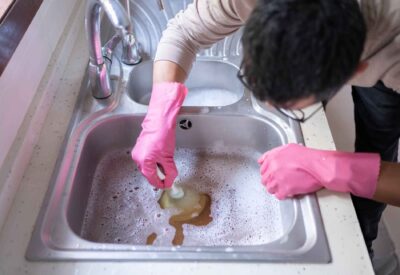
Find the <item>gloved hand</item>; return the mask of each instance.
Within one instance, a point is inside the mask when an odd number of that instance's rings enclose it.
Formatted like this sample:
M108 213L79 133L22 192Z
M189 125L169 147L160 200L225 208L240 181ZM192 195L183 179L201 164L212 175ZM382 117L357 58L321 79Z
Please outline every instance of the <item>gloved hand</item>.
M142 173L152 185L158 188L170 188L178 174L173 158L175 147L175 140L176 118L180 108L187 94L187 89L183 83L160 83L154 84L147 114L142 124L142 130L131 153L133 159ZM163 182L157 175L156 168L158 163L161 166L165 175L165 179Z
M372 153L352 153L311 149L305 147L297 144L289 144L274 149L265 153L258 161L261 166L262 183L265 185L269 193L273 194L279 199L284 199L296 195L314 192L324 187L330 190L341 192L349 192L355 195L366 198L372 198L376 190L380 167L380 155Z

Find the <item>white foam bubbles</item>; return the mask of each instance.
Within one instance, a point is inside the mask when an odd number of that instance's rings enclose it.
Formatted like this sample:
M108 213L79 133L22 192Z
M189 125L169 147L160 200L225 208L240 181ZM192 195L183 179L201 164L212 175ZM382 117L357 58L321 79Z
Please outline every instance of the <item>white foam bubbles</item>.
M233 150L220 145L212 150L202 150L178 149L176 156L176 160L180 174L176 182L181 184L188 185L202 192L209 194L212 198L211 213L213 220L209 225L202 227L184 224L185 245L253 245L266 243L279 237L282 233L281 216L278 201L267 193L262 185L257 162L257 153L247 148Z
M183 106L224 106L232 104L240 100L242 94L237 93L229 90L224 89L200 88L191 88L184 101Z
M172 211L162 210L157 202L161 194L161 190L155 190L145 179L137 169L130 156L129 150L118 150L107 155L101 160L97 168L91 190L81 235L85 238L96 242L119 243L146 244L146 240L149 235L154 233L166 239L172 240L174 235L174 228L169 225L168 221Z
M267 193L260 183L259 167L256 161L259 154L247 148L240 149L234 148L228 148L220 145L212 150L177 149L175 159L180 174L177 180L178 184L186 185L210 195L212 199L211 212L213 220L209 225L199 227L185 224L183 227L185 238L182 246L189 245L213 246L222 245L250 245L263 244L276 239L282 234L281 214L278 201ZM97 167L89 200L82 232L82 236L94 241L101 242L140 244L145 244L148 236L154 232L158 235L153 245L171 245L176 230L168 224L169 217L174 213L170 210L162 210L157 202L161 194L160 190L155 191L136 168L127 149L113 152L105 156Z

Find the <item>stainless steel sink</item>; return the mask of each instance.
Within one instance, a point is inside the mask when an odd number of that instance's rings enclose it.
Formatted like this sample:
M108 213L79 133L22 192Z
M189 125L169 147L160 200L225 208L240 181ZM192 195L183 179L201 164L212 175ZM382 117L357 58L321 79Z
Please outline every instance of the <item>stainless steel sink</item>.
M224 106L232 104L238 101L243 95L243 88L240 82L236 76L237 72L237 68L233 65L229 63L216 60L209 60L196 62L186 82L186 86L190 91L182 106ZM128 90L131 98L138 103L148 105L150 98L152 86L152 80L153 62L147 61L137 66L131 72Z
M230 245L214 245L210 243L178 246L166 245L149 246L130 237L129 233L134 232L140 217L134 214L142 206L135 197L152 193L148 198L156 203L161 191L155 191L148 185L130 160L130 150L140 132L140 125L143 118L143 114L132 114L132 110L141 106L130 99L122 88L118 94L101 108L97 105L87 103L92 100L90 96L83 97L78 109L87 111L78 113L71 123L71 134L66 143L65 151L60 154L59 164L54 173L54 179L42 209L26 257L31 260L92 260L107 259L130 260L213 260L303 262L329 262L330 256L316 200L312 195L279 202L265 192L265 206L270 208L272 221L265 218L265 222L274 228L274 233L268 241L251 245L235 243L235 239L230 240ZM258 176L258 167L256 160L260 154L274 147L290 142L302 142L298 125L286 120L275 113L259 107L246 91L241 100L234 104L224 107L184 107L177 121L177 151L187 148L198 154L206 154L205 159L212 159L210 152L216 148L220 151L215 169L223 171L233 168L228 164L224 165L232 155L236 153L236 163L242 163L251 174ZM198 173L194 175L196 179L206 185L207 174ZM248 181L244 180L243 184L261 186L259 180ZM178 157L177 164L182 173L182 163L188 160ZM226 187L226 196L232 196L232 188ZM272 234L263 229L253 234ZM108 164L104 164L104 159L108 159ZM254 201L255 205L261 201Z
M294 262L326 263L331 260L317 201L313 194L279 202L264 190L260 183L257 159L263 152L290 142L303 143L299 125L256 101L239 83L236 77L240 57L235 34L201 55L194 66L191 78L186 82L190 93L199 93L181 110L177 123L177 143L176 160L180 174L177 180L181 184L193 184L200 191L209 193L217 206L217 190L221 199L237 198L238 186L246 186L252 200L232 200L227 209L234 208L248 218L249 226L241 220L233 225L230 234L222 235L214 241L193 237L191 231L187 234L187 242L178 247L166 242L145 245L144 239L154 228L147 228L142 207L156 207L161 191L153 189L140 174L130 158L130 150L141 130L140 125L146 111L151 88L151 58L154 54L154 50L144 32L143 18L152 18L154 26L164 26L165 18L157 23L154 9L157 1L133 1L135 7L153 14L149 17L133 13L138 38L147 57L141 64L134 66L121 65L117 58L113 58L110 78L114 95L104 100L94 100L88 87L88 76L84 79L73 117L61 151L26 254L28 260L186 260L231 261ZM210 212L216 224L231 220L233 214L224 214L216 208ZM229 103L223 99L205 102L210 91L231 95ZM166 2L166 14L170 14L179 1ZM248 238L239 238L232 233L244 228ZM168 219L168 214L156 208L157 217ZM257 219L247 213L255 209L261 213ZM200 228L196 234L202 234ZM215 226L214 230L222 229Z

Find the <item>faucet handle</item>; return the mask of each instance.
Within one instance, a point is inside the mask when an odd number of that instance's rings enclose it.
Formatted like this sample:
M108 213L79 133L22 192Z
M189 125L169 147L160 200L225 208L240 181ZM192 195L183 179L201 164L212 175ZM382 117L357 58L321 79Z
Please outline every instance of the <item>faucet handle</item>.
M102 47L102 53L105 58L111 61L114 50L118 44L119 43L120 43L122 39L120 35L116 34Z
M133 34L128 32L129 33L124 34L122 38L123 51L122 54L122 59L121 59L124 64L131 65L135 65L141 62L143 60L142 59L139 52L138 44Z

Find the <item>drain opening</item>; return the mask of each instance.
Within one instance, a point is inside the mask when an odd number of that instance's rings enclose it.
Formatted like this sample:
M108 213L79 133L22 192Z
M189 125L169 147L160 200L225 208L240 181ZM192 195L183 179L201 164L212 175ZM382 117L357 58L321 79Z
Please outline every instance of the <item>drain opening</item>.
M187 130L191 128L192 127L192 123L191 121L187 119L184 119L179 122L179 127L184 130Z

